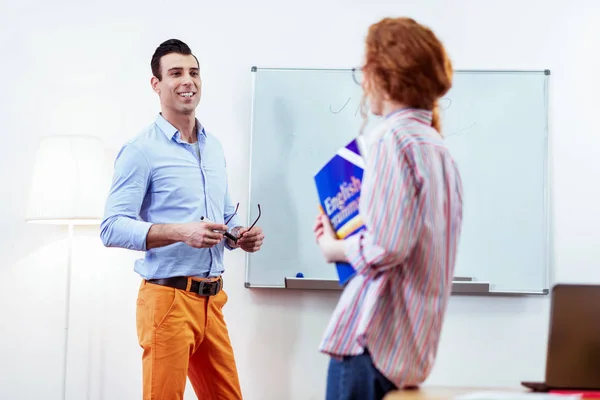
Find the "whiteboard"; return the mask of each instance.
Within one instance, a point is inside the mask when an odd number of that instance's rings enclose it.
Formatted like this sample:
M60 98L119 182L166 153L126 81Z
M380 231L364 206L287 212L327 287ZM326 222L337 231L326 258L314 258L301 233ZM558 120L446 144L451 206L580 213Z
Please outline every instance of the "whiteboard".
M464 185L464 218L454 277L489 283L489 292L547 294L550 283L548 181L548 70L536 71L455 71L453 87L440 103L443 131L446 143L458 165ZM315 242L312 229L317 213L318 201L313 176L337 150L357 135L362 121L359 109L362 91L353 79L351 69L286 69L253 67L249 210L263 209L260 224L267 237L260 251L246 256L246 287L285 287L285 279L302 273L305 279L337 280L335 267L325 262ZM378 117L369 116L372 124Z

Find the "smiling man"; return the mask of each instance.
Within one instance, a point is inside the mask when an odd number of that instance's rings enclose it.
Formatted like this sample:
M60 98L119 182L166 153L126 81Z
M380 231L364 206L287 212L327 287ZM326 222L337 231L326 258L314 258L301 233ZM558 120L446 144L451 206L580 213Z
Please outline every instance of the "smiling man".
M161 110L154 122L121 148L115 162L115 171L101 228L101 238L105 246L144 251L145 257L135 262L134 270L142 277L137 300L136 322L139 343L143 350L143 399L182 400L188 376L199 400L209 398L235 400L242 398L233 352L222 310L227 300L222 278L224 249L240 248L248 253L260 250L264 237L262 230L254 225L250 230L241 226L229 193L224 152L218 139L206 131L194 115L200 100L202 85L198 60L187 45L179 40L172 39L160 44L151 60L151 86L160 98Z

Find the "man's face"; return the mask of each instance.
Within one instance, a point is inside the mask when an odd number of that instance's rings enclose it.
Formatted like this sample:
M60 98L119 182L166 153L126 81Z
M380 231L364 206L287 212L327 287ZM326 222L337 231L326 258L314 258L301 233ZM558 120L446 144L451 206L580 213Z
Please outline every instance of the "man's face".
M201 97L201 83L199 67L195 57L192 55L184 55L175 53L171 53L162 57L160 61L162 80L159 81L157 77L152 77L151 83L153 88L159 95L163 111L169 110L172 112L183 114L192 114L198 105Z

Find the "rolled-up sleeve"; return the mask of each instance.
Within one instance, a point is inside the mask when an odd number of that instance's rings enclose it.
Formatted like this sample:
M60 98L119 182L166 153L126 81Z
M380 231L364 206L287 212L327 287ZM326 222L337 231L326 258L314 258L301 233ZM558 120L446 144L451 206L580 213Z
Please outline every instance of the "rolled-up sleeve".
M101 226L100 236L104 245L108 247L118 247L132 250L145 251L147 235L152 223L139 220L140 209L148 187L151 174L151 167L145 156L132 142L123 146L117 155L114 166L114 173L112 182L105 206L105 214Z
M365 201L361 202L360 213L366 227L364 231L349 238L344 241L344 250L349 263L361 274L367 274L399 266L406 260L413 248L422 226L421 199L415 167L417 162L414 152L401 150L399 144L381 141L370 164L371 172L370 183L362 188L361 196L365 196Z

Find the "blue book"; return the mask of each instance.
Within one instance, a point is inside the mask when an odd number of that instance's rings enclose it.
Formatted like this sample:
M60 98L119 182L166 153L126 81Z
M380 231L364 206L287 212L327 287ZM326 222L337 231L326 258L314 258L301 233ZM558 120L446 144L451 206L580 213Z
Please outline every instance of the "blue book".
M361 186L364 168L364 162L356 138L338 150L335 154L314 177L316 187L320 203L320 209L328 218L339 239L345 239L364 230L364 225L359 213L359 205ZM340 285L344 285L353 277L356 272L350 264L337 262L336 267Z

